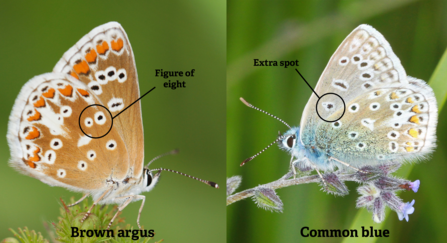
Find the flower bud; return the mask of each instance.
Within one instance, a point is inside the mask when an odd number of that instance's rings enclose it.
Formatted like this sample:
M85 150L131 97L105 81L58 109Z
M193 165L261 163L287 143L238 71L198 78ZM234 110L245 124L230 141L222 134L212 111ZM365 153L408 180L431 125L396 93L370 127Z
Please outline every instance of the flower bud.
M282 212L283 208L283 204L279 197L278 197L273 189L265 187L256 187L255 190L254 194L253 199L258 206L259 207L264 209L273 211Z

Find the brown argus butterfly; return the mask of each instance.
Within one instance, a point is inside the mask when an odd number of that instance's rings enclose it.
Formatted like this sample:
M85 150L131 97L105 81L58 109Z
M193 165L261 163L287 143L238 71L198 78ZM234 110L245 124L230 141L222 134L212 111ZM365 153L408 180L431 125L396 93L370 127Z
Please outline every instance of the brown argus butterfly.
M120 204L118 211L109 224L109 228L118 214L132 201L142 200L137 222L140 228L139 220L146 196L138 194L152 189L158 181L161 171L171 171L200 181L213 187L218 188L216 183L199 179L179 172L163 168L150 170L147 166L143 166L144 150L143 129L140 103L136 102L140 95L134 56L126 34L119 23L110 22L92 30L67 51L53 69L53 73L47 73L34 77L23 86L15 102L10 118L7 137L11 152L10 165L25 174L36 178L52 186L60 186L76 192L83 192L84 196L73 205L77 204L90 195L95 202L82 220L86 219L96 204Z

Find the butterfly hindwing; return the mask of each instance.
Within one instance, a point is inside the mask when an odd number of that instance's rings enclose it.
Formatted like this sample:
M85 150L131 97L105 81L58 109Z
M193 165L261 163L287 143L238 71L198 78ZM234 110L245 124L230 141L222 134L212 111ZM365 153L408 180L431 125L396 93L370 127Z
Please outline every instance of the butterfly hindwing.
M84 134L103 133L108 130L108 122L101 122L100 126L95 115L102 110L94 106L86 110L82 117L87 118L92 117L92 126L88 127L84 125L84 121L79 122L79 117L84 108L99 102L98 97L89 91L87 86L81 82L67 75L61 74L49 73L35 77L26 83L15 103L9 124L8 141L13 149L11 164L18 169L51 185L59 185L77 191L92 190L102 188L110 176L115 176L124 178L128 170L128 163L124 163L127 159L127 153L125 145L119 134L117 129L113 129L102 139L92 139ZM106 148L112 139L114 143L114 149ZM109 117L104 116L103 121L110 120ZM80 122L85 132L81 132Z
M326 153L328 157L332 157L355 166L381 163L389 161L402 161L406 159L420 158L432 151L435 145L435 133L437 117L437 107L432 89L422 81L407 76L399 60L392 50L389 44L381 34L373 28L367 25L361 25L354 30L343 42L331 58L315 89L316 93L320 96L320 101L313 93L306 106L301 120L300 139L305 146L315 146ZM334 93L339 96L328 94Z

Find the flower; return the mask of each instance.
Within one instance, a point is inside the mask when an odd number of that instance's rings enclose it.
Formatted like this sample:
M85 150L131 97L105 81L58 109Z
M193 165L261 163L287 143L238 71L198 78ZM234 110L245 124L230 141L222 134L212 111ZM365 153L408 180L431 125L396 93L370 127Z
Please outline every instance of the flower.
M420 180L415 180L417 181L411 182L409 183L410 187L410 189L412 189L415 193L417 192L420 185Z
M408 223L409 220L409 216L408 215L413 213L415 209L414 208L413 206L415 202L414 198L411 203L407 202L407 203L401 205L400 210L400 212L398 212L398 216L400 221L402 221L404 217Z

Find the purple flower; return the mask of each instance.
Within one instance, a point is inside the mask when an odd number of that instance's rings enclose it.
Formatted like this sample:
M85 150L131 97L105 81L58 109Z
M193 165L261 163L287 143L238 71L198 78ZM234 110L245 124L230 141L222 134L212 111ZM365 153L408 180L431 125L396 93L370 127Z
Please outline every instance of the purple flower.
M400 208L400 212L398 212L398 216L400 221L402 221L404 217L408 223L409 220L409 216L408 215L413 213L415 209L414 208L413 206L415 202L414 198L411 203L408 202L404 204L401 204Z
M420 180L415 180L417 181L411 182L409 183L410 187L409 185L410 189L412 189L415 193L417 192L420 185Z

